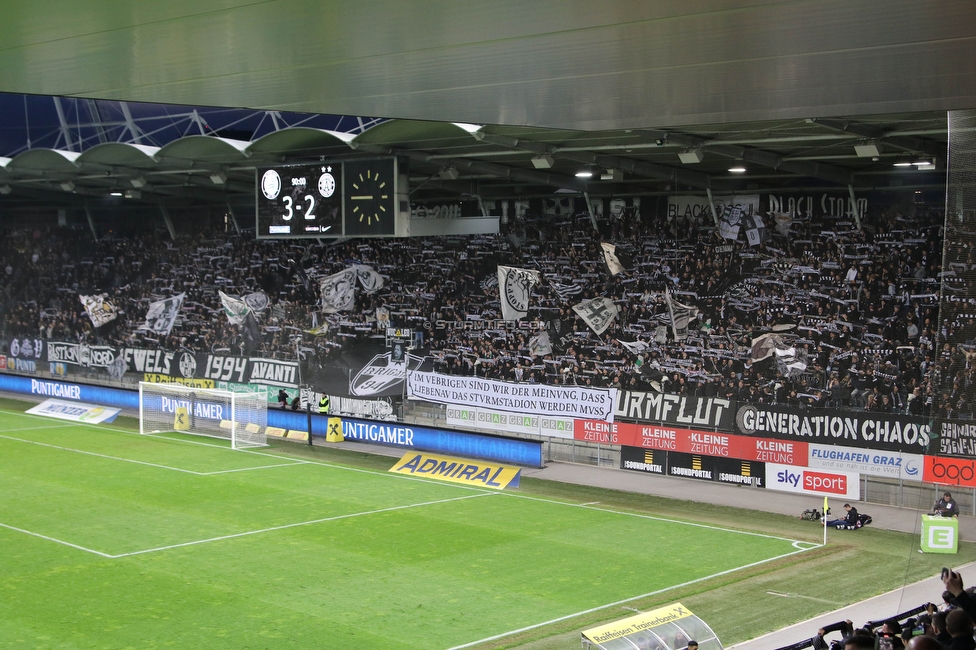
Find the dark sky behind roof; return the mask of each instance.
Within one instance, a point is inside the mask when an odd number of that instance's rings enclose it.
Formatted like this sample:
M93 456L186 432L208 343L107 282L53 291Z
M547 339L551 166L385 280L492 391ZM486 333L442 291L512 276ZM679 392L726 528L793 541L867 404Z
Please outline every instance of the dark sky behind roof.
M224 137L242 140L253 140L276 130L275 120L279 129L297 125L337 131L356 133L383 120L370 118L296 113L272 113L254 110L182 106L82 99L0 93L0 156L11 157L28 149L49 148L83 151L102 142L136 142L126 124L125 107L129 110L141 144L161 146L185 135L214 134ZM58 113L58 103L69 128L70 143L66 142Z

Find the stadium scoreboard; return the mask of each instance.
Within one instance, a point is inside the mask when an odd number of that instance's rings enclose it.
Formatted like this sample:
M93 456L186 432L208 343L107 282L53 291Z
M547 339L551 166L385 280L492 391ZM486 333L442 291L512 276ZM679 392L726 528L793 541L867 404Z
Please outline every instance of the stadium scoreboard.
M256 168L256 225L258 238L312 238L354 236L393 236L397 234L398 194L397 162L395 156L377 159L358 159L299 165L286 165Z

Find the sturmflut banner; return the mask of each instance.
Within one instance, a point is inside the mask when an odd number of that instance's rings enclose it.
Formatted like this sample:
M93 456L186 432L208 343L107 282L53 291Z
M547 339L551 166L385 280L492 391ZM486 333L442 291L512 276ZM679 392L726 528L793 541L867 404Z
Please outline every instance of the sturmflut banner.
M550 415L601 420L612 422L617 390L531 384L518 384L478 378L443 375L430 372L413 371L407 373L407 398L457 406L485 407L505 411L525 414Z

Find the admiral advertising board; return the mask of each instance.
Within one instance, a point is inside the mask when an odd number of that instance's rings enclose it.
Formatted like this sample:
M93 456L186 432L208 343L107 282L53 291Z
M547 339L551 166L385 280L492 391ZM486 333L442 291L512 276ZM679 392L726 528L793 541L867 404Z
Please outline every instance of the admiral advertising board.
M931 429L928 420L920 417L887 415L878 413L859 412L828 409L804 410L785 407L757 405L741 405L737 410L735 422L735 432L745 435L776 439L841 445L872 450L924 454L929 444Z
M766 488L774 490L815 495L840 497L851 500L860 500L860 484L859 475L851 473L798 467L777 464L767 463L765 469Z

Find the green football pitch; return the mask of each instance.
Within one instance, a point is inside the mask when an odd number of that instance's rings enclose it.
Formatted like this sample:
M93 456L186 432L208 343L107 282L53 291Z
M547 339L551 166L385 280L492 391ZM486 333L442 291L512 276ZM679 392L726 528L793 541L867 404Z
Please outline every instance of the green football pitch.
M76 424L0 410L0 648L457 648L605 610L608 619L619 618L625 604L709 579L799 553L816 545L778 536L705 525L511 490L500 492L429 481L326 461L312 453L295 454L289 444L235 452L219 440L175 435L142 436L120 427Z

